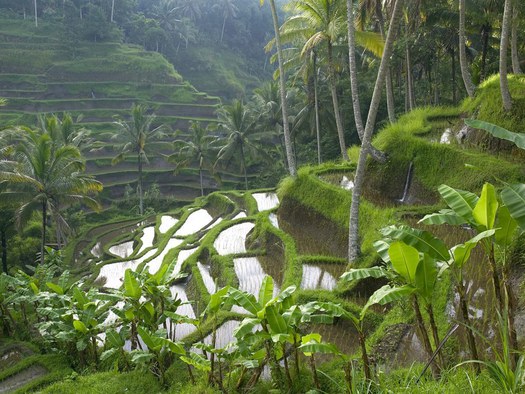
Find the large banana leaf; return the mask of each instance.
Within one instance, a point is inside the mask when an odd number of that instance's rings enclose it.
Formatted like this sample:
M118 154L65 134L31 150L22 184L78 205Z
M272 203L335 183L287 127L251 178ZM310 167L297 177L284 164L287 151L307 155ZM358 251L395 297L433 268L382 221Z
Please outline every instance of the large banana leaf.
M506 206L502 204L498 211L495 238L496 243L501 246L508 246L511 242L513 238L514 233L517 227L517 222L511 217L510 212Z
M478 201L478 197L474 194L470 192L452 188L449 186L443 184L438 187L438 191L449 207L458 215L463 218L469 222L473 221L472 211L476 205Z
M309 356L316 353L329 354L339 355L343 354L339 350L334 344L322 342L319 343L314 341L310 341L301 345L298 349L302 351L306 356Z
M258 300L259 304L263 306L267 304L273 297L273 293L274 287L273 278L270 276L266 275L263 279L259 292L259 296Z
M220 289L210 296L210 299L202 315L215 312L219 309L224 302L224 299L228 293L230 289L230 286L226 286Z
M525 134L517 133L513 132L501 127L485 121L472 119L466 119L464 123L471 127L484 130L488 132L495 137L513 142L516 146L522 149L525 149Z
M493 229L499 204L497 200L496 193L494 186L488 183L485 183L482 190L481 195L477 203L472 212L472 214L477 224L481 226L483 230Z
M205 371L210 371L211 369L211 364L210 360L205 359L204 357L194 352L190 352L190 357L185 356L181 356L180 359L185 363L194 367L198 370Z
M368 268L351 269L341 275L341 280L348 282L350 281L368 278L371 277L376 278L387 277L387 271L382 267L372 267Z
M418 291L428 303L431 302L432 297L435 287L437 281L438 273L437 265L435 261L427 255L424 255L424 257L417 267L415 275L415 286L417 287Z
M404 278L407 283L413 284L415 280L415 276L419 261L419 253L417 249L400 241L396 241L391 244L389 251L390 260L394 269L400 276Z
M471 252L477 245L481 240L490 237L494 235L496 230L495 229L491 229L478 234L474 237L466 242L462 244L457 245L451 249L451 253L453 261L456 265L460 268L467 262L470 257Z
M126 269L125 273L124 282L124 295L137 300L140 298L141 294L141 289L137 280L133 275L132 271L130 269Z
M501 193L501 197L504 203L508 208L511 216L518 224L521 229L525 231L525 184L515 184L507 186L503 189Z
M388 250L390 246L391 240L384 239L380 239L382 240L375 241L373 245L373 246L383 261L386 263L390 262L390 260L388 254Z
M283 316L279 314L277 307L273 305L266 306L266 317L269 326L272 332L278 334L284 334L288 333L288 326Z
M261 322L261 320L256 318L246 318L234 329L233 334L238 340L242 340L246 335L253 332L254 328L258 326Z
M443 209L438 212L426 215L420 220L417 222L429 225L439 225L444 224L455 225L459 225L467 223L465 219L458 215L451 209Z
M246 293L234 288L230 288L228 291L228 295L227 297L228 301L236 305L240 306L244 308L252 314L255 315L262 309L262 306L256 301L255 297L251 294Z
M389 285L385 285L377 290L372 294L367 302L361 311L360 320L363 319L369 307L375 304L385 305L385 304L402 299L414 293L415 288L409 285L405 285L400 287L393 287Z
M448 261L449 257L448 249L443 241L435 237L429 232L405 226L391 226L381 229L381 232L384 236L401 241L415 248L420 252L427 254L436 259L442 261Z

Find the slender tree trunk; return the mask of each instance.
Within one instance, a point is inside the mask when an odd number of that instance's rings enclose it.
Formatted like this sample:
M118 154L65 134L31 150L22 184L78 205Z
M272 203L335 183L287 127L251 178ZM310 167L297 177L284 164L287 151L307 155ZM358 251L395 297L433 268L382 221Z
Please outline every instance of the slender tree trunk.
M35 27L38 27L38 15L37 4L37 0L34 0L34 13L35 23Z
M417 297L415 295L413 298L413 306L416 317L417 324L427 356L431 359L433 355L433 350L429 338L421 313ZM438 365L436 364L434 359L431 364L431 368L433 377L436 378L439 376L440 372Z
M201 196L204 196L203 187L203 177L202 164L200 164L199 167L199 172L200 186Z
M477 348L468 313L468 307L466 297L465 288L461 278L457 285L457 290L459 295L460 309L467 336L467 340L472 360L479 360ZM474 367L476 371L476 373L480 374L480 367L478 363L474 363Z
M114 22L114 14L115 0L112 0L111 12L110 19L111 22Z
M475 92L475 85L473 84L467 62L465 44L466 40L465 35L465 0L459 0L459 52L461 73L467 93L469 97L473 97Z
M450 51L451 57L451 64L452 84L452 88L453 104L456 105L457 103L457 99L456 78L456 56L454 48L451 48L451 53Z
M507 52L509 41L509 33L511 22L512 4L512 0L505 0L504 12L503 17L501 34L499 67L500 79L500 86L503 104L503 108L507 111L510 111L512 107L512 99L510 93L507 76Z
M140 215L143 215L144 211L143 200L143 186L142 171L142 167L143 167L141 154L140 151L137 158L138 162L138 180L137 191L139 198L139 211Z
M315 360L313 352L310 357L310 368L311 366L314 382L315 387L319 390L320 388L320 384L317 372Z
M439 335L437 325L435 321L434 315L433 308L432 304L427 304L427 305L426 309L429 317L429 320L433 337L436 349L437 349L440 343ZM440 361L441 367L444 367L445 363L444 364L444 359L441 351L438 352L438 357Z
M315 121L317 146L318 165L322 164L321 163L321 152L320 129L319 106L318 98L318 94L317 71L317 56L315 52L313 52L312 58L313 64L313 72L314 94L314 99Z
M289 172L292 177L296 177L296 168L295 157L292 148L292 143L290 135L288 119L288 108L286 98L286 82L284 66L282 55L282 51L278 19L277 13L274 0L269 0L272 16L274 31L276 47L278 59L280 89L281 107L283 122L283 130L285 142L285 148Z
M6 236L6 232L2 230L0 233L2 252L2 262L3 272L7 274L8 273L7 258L7 249Z
M338 100L337 93L337 85L336 72L333 63L333 51L331 42L328 42L328 57L329 79L330 89L331 93L335 119L338 136L342 157L344 161L348 161L349 159L346 148L344 133L344 129L341 117Z
M349 232L348 258L350 262L356 261L360 253L360 247L358 234L359 220L359 212L360 198L366 170L366 158L370 150L372 133L375 127L375 122L379 106L381 95L381 91L386 77L387 65L392 54L395 37L403 5L403 0L397 0L395 3L382 57L373 93L358 161L356 173L354 180L354 187L352 190L352 200L350 209Z
M248 188L247 173L246 164L243 144L241 142L240 148L241 156L241 160L242 166L244 171L243 172L245 184L245 190L248 190Z
M513 9L512 17L511 38L511 50L512 68L514 74L520 74L522 73L520 65L518 49L518 24L519 20L518 17L519 13L518 8L516 4L514 4Z
M44 200L42 203L42 226L41 245L41 249L40 264L44 264L45 253L46 235L46 227L47 207L47 201Z
M359 341L361 349L362 354L361 355L363 363L363 367L366 381L367 380L371 380L371 377L370 364L366 347L366 342L364 333L361 330L359 333Z
M414 109L414 103L413 96L414 98L413 86L411 58L410 53L410 49L408 44L408 40L405 48L406 64L406 74L407 92L407 96L408 110L410 111Z
M489 35L492 29L491 25L489 23L485 23L482 27L482 56L481 61L480 80L483 81L486 77L486 61L488 49L488 45Z
M518 361L519 355L517 351L519 348L519 344L517 338L517 333L515 325L516 305L516 301L513 290L511 284L509 280L509 269L508 264L505 264L503 271L503 277L504 287L506 295L507 307L507 311L508 327L511 350L515 350L516 352L513 355L514 367Z
M222 44L223 40L223 37L225 29L226 19L227 19L227 15L226 14L223 20L223 23L221 33L220 41Z
M360 105L359 91L357 73L357 68L355 56L355 39L354 16L352 4L352 0L346 0L347 11L348 41L349 67L350 75L350 80L352 99L352 103L354 114L354 118L358 135L361 142L363 141L364 129ZM370 153L375 160L382 163L386 161L385 155L371 145L370 148L371 149Z

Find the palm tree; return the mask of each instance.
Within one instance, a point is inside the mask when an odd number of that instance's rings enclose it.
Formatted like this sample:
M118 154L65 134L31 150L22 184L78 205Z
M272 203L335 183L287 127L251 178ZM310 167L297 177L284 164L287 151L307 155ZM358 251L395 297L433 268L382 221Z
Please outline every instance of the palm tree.
M240 168L243 173L245 184L245 189L248 190L246 156L255 156L266 155L260 146L262 139L268 134L265 132L258 132L255 126L255 120L251 115L248 110L240 100L234 100L231 105L225 106L218 111L219 124L219 128L225 131L227 135L225 143L219 151L217 161L227 165L232 162L235 158L239 158L240 162Z
M465 41L465 0L459 0L459 49L460 67L462 76L467 93L469 97L473 97L475 92L475 85L473 84L471 76L468 67L466 56Z
M513 7L512 17L511 36L511 54L513 73L516 74L521 74L521 70L519 58L518 53L518 37L519 7L517 1L515 1Z
M277 51L279 74L279 80L280 84L279 86L281 101L281 106L283 130L285 143L285 148L289 172L292 177L296 177L296 166L295 157L293 152L288 120L288 108L286 100L286 82L283 58L282 53L281 40L277 13L274 0L269 0L272 16L274 31L275 42ZM260 0L261 7L264 3L264 0Z
M360 197L365 174L366 159L370 151L372 133L374 128L380 100L382 87L385 81L388 63L393 51L393 46L403 5L403 0L397 0L394 7L387 35L384 49L371 101L359 156L352 192L352 200L350 209L349 232L348 260L352 262L356 260L360 253L359 239L358 234Z
M216 137L210 134L210 127L204 127L197 121L192 121L189 128L192 133L190 140L182 139L177 139L173 142L175 153L168 157L169 161L176 164L176 172L181 168L187 167L196 160L199 164L199 175L201 196L204 196L203 183L203 169L213 170L213 164L216 158L217 149L214 144Z
M222 11L223 17L223 21L220 40L221 44L223 42L223 38L227 19L229 18L232 19L236 17L238 10L237 6L234 4L233 0L218 0L218 1L213 8L218 8L221 13Z
M154 139L162 137L164 134L165 125L153 127L153 124L156 118L154 114L148 114L148 110L144 105L134 104L131 108L131 121L126 121L118 118L115 123L117 129L113 136L120 143L116 146L121 152L114 157L112 163L115 164L123 160L126 154L130 152L137 154L138 177L137 182L137 193L139 197L139 212L142 216L144 212L143 199L143 163L148 161L147 151L149 150L149 142Z
M50 135L54 142L65 145L72 145L76 147L82 152L93 141L89 137L90 131L83 127L76 127L75 124L81 121L82 117L80 116L74 121L72 117L69 113L64 113L61 118L54 114L46 116L40 115L38 117L38 121L40 128Z
M297 0L292 5L295 13L298 13L285 21L282 27L283 33L290 41L304 38L305 42L301 53L305 54L317 47L322 43L326 44L327 56L327 62L329 82L340 147L343 160L348 160L344 135L344 129L340 112L338 96L337 95L337 75L333 50L334 45L340 36L344 22L344 13L338 2L334 0Z
M43 264L46 239L46 232L48 213L54 218L57 226L61 227L68 226L61 213L63 208L73 203L80 202L94 209L99 209L99 205L90 195L102 190L102 185L91 177L84 174L85 165L80 152L77 147L56 143L50 134L45 131L39 130L34 131L26 128L21 128L16 132L19 134L16 147L10 160L1 160L0 165L0 181L6 188L0 195L5 203L16 202L21 204L16 212L16 218L19 229L23 227L31 217L35 211L40 211L42 216L41 254L40 260Z
M500 77L500 84L503 106L506 111L510 111L512 107L512 100L509 88L507 74L507 54L509 42L509 33L512 21L512 0L505 0L504 11L502 25L500 47L499 71Z

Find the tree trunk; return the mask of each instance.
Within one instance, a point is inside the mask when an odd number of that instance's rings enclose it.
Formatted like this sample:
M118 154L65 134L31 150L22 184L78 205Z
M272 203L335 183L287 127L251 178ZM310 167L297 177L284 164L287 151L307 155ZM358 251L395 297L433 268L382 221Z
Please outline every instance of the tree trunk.
M427 304L426 311L427 309L427 313L429 316L429 321L431 328L432 333L436 349L438 349L440 342L438 330L437 325L435 321L433 309L432 304ZM438 352L438 357L442 368L445 365L443 355L441 351Z
M114 14L115 0L112 0L111 12L110 19L111 22L114 22Z
M522 72L520 66L519 56L518 49L518 8L516 4L513 7L512 17L511 38L511 50L512 68L514 74L521 74Z
M144 211L143 200L143 192L142 171L142 166L143 168L141 155L140 151L137 158L138 160L138 176L137 193L139 197L139 211L140 215L143 215Z
M278 61L279 73L279 86L281 102L281 109L283 121L283 130L285 142L285 147L289 172L292 177L296 177L296 168L295 157L292 148L292 143L290 135L288 119L288 114L286 96L286 87L285 82L286 82L284 66L282 55L282 51L278 19L277 13L274 0L269 0L272 16Z
M471 360L479 360L477 348L468 313L468 308L465 291L465 288L461 279L457 285L457 289L459 296L460 308L463 321L465 326L468 344L471 355ZM474 363L474 367L476 371L476 373L480 374L480 368L479 363Z
M357 166L356 174L354 178L354 187L352 191L352 200L350 210L349 233L348 260L351 262L356 260L360 253L360 249L358 233L359 217L359 209L360 197L365 175L366 165L366 158L370 150L372 133L374 129L381 96L381 91L385 80L388 62L392 54L395 37L403 5L403 0L397 0L394 7L382 57L373 93L363 138Z
M223 41L223 37L225 29L226 19L227 19L227 15L226 14L223 20L223 23L222 28L220 40L221 44Z
M315 121L317 148L318 164L321 165L321 152L320 129L319 107L318 96L317 72L317 57L315 52L313 52L313 72L314 94L314 99Z
M475 92L475 85L473 84L467 62L466 56L465 41L466 41L465 34L465 0L459 0L459 52L461 73L467 93L469 97L473 97Z
M433 357L433 352L431 344L429 338L421 313L417 297L415 295L413 298L413 306L416 317L417 326L421 335L422 341L429 360ZM431 363L431 368L433 377L436 378L439 376L440 372L438 365L435 363L435 359ZM435 345L438 346L438 344Z
M359 340L362 354L361 355L363 363L363 367L366 381L367 380L371 380L371 377L370 364L366 347L366 342L364 333L361 330L359 333Z
M245 184L245 190L248 190L248 188L247 173L244 149L242 142L240 146L241 157L241 161L244 172L243 172Z
M337 85L336 72L333 63L333 55L332 46L331 42L328 42L328 59L329 79L330 89L331 93L335 119L338 136L342 157L344 161L348 161L349 159L346 148L343 125L340 112L337 94Z
M505 0L504 12L503 17L501 34L499 67L500 79L500 86L503 104L503 108L507 111L510 111L512 107L512 99L510 93L507 76L507 52L509 41L509 33L511 22L512 4L512 0Z
M413 83L412 75L411 60L410 51L408 43L408 39L405 47L406 65L406 75L407 91L407 95L408 111L412 111L414 108L414 103L413 96L414 98Z
M485 23L482 27L481 31L482 35L482 53L481 64L480 77L480 81L483 81L486 77L486 61L488 49L488 45L489 35L492 29L491 25L489 23Z
M201 196L204 196L203 187L203 178L202 163L200 163L199 166L199 172L200 186Z
M355 57L355 40L354 17L352 4L352 0L347 0L346 4L347 9L348 42L350 80L354 118L358 135L361 142L363 141L364 129L360 105L359 91L357 73L357 67ZM370 145L370 152L372 156L376 161L385 162L386 158L384 154ZM387 97L388 95L388 87L387 89Z
M47 207L47 201L44 200L42 203L42 226L41 245L41 249L40 264L44 264L45 253L46 235L46 227Z
M456 56L454 48L451 48L450 55L451 53L451 64L452 84L452 88L453 104L455 105L457 104L457 100L456 79Z
M34 0L34 13L35 23L35 27L38 27L38 17L37 12L38 14L37 7L37 0Z
M0 231L1 244L2 250L2 262L3 272L7 274L8 273L7 258L7 251L6 236L6 232L4 231Z

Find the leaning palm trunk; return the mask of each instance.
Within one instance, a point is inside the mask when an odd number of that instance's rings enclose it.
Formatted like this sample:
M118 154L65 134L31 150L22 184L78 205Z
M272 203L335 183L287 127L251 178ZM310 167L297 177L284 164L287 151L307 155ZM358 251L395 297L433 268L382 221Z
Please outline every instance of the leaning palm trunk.
M349 62L350 80L354 118L358 135L361 141L363 140L364 130L360 105L359 91L357 79L357 69L355 55L355 40L354 17L352 4L352 0L347 0L346 4L347 6L348 44ZM385 155L381 152L371 146L371 154L374 159L380 162L385 162ZM389 119L391 114L389 110ZM387 90L387 97L388 95L388 88Z
M510 111L512 107L512 99L510 93L507 76L507 52L509 41L509 33L511 21L512 4L512 0L505 0L504 12L503 16L501 36L500 47L499 72L500 74L500 86L503 104L503 108L507 111Z
M139 215L143 215L144 211L143 200L143 187L142 164L142 160L141 153L139 153L138 156L138 175L137 192L139 199Z
M373 93L359 156L352 194L352 200L350 210L349 236L348 257L349 261L355 261L360 253L360 249L358 233L359 217L359 206L361 193L365 175L366 158L370 151L371 143L371 139L380 102L382 87L384 83L386 75L388 63L393 51L393 46L403 4L403 0L397 0L394 7L382 57Z
M335 68L333 64L332 44L329 41L328 46L328 58L329 78L330 88L332 99L337 130L339 141L342 157L344 161L348 161L349 159L346 148L346 145L344 135L344 130L341 117L338 100L337 93L337 85L335 72Z
M468 69L465 46L465 0L460 0L459 3L459 52L461 73L467 93L469 97L473 97L475 92L475 86L472 81L470 73Z
M518 43L517 45L518 39L518 8L515 4L513 7L512 19L511 36L511 50L512 68L514 74L521 74L520 62L518 55Z
M288 115L286 97L285 74L282 56L282 51L279 28L278 18L274 0L270 0L270 5L274 28L275 40L278 60L279 76L279 86L281 102L281 109L283 121L283 129L285 144L285 148L289 172L291 176L296 177L296 166L295 159L292 148L292 143L290 135L288 119Z
M320 129L319 105L318 95L318 91L317 70L317 59L316 54L317 53L313 52L312 58L313 64L313 73L314 95L315 125L316 129L317 151L318 160L318 164L321 165L321 152Z
M47 203L44 199L42 202L42 228L41 243L41 247L40 264L44 264L46 237L47 207Z

